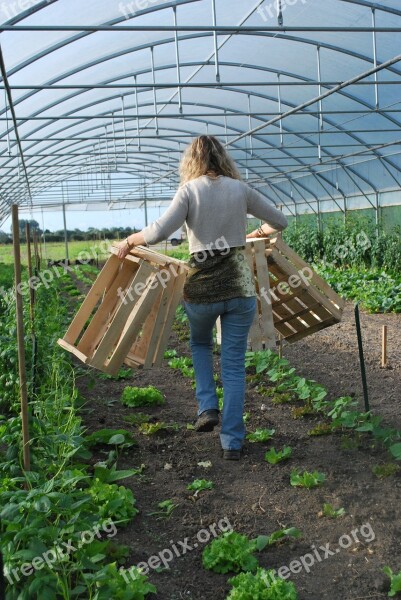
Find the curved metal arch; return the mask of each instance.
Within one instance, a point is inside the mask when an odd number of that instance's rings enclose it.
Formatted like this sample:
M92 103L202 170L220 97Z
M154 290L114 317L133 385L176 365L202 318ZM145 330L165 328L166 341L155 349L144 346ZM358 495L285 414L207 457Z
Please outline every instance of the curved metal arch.
M103 57L97 61L92 61L92 63L90 63L90 66L94 66L94 64L99 64L99 63L107 60L111 60L117 56L115 55L121 55L122 53L126 53L126 50L125 50L108 56L110 57ZM86 65L84 65L79 68L69 72L68 73L61 76L56 79L52 80L53 82L58 81L60 81L62 78L70 76L72 73L76 73L86 69L87 68L91 68ZM288 76L300 79L302 79L306 80L306 78L303 78L297 75L290 73L286 73ZM294 41L300 41L304 43L306 41L302 38L295 38L292 36L289 37ZM363 58L364 60L368 60L373 63L372 59L368 58L369 57L364 57L364 55L360 55L359 58ZM139 47L139 49L143 49L143 45L134 49L130 49L129 52L134 52L138 50ZM72 97L76 94L72 94L65 97L62 101L66 101ZM331 48L332 49L339 50L344 52L345 50L338 47L334 47L330 46ZM361 103L360 99L356 97L352 97L353 100L357 102ZM31 96L29 94L22 97L24 98L19 99L19 101L23 101L27 96ZM393 121L396 125L400 125L399 121L394 120ZM390 118L389 115L385 115L381 114L381 116L386 118ZM121 75L120 77L115 79L114 81L121 79ZM393 165L393 168L397 170L397 166ZM146 44L145 47L149 47L150 44ZM208 63L204 62L202 66L206 65ZM164 43L163 41L159 41L158 43ZM256 66L255 64L254 68L258 68L257 64ZM319 45L324 46L324 44L317 44ZM155 41L152 45L156 45ZM316 44L318 43L316 42L312 42ZM394 71L396 71L395 68ZM274 72L274 70L271 71ZM37 114L39 113L34 113Z
M302 38L295 38L295 36L284 36L293 41L297 41L311 43L314 45L318 45L321 47L327 47L334 50L354 55L357 54L344 49L335 46L324 44L309 40L305 40ZM369 105L370 104L364 102L360 99L352 96L343 91L342 90L341 94L347 97L360 104L369 107L370 109L374 108ZM128 50L124 50L109 56L110 57L103 57L94 63L99 64L107 60L112 60L116 55L126 54ZM400 170L398 166L390 161L386 158L381 156L380 153L377 153L377 158L382 161L387 161L392 167L396 171ZM391 121L398 126L401 125L398 121L389 115L380 113L380 117L381 116ZM151 44L146 44L141 46L134 49L130 49L127 53L137 51L140 49L148 48ZM65 97L64 97L62 101L66 101L77 95L83 92L76 92ZM361 54L356 56L372 63L374 60ZM395 182L399 185L399 183L389 169L386 169ZM23 101L26 97L30 97L35 91L26 95L18 101ZM360 143L365 145L361 138L355 137L354 139ZM163 41L153 42L152 45L155 45L166 42L162 40ZM398 70L392 67L387 70L392 70L398 74ZM87 68L82 66L74 72L79 72L83 68ZM179 39L187 38L193 36L183 36ZM60 81L60 77L59 77L52 82ZM62 78L69 76L70 76L70 73L61 77ZM40 112L43 110L47 110L48 107L42 108ZM210 61L203 63L203 67ZM291 75L295 78L298 77L295 75ZM283 37L277 35L273 37ZM256 32L255 35L261 35ZM333 127L337 125L333 123ZM270 36L268 33L267 35L269 38ZM35 115L39 114L37 111ZM265 36L265 33L261 34ZM122 78L120 76L118 79ZM54 104L58 104L58 102Z
M379 10L390 14L394 14L398 16L401 16L401 10L393 8L394 7L386 7L382 5L380 5L375 2L370 2L367 0L338 0L344 2L358 5L373 9Z
M262 157L258 157L258 159L277 171L283 175L286 173L280 169L279 169L266 160ZM301 159L297 157L293 157L290 153L280 148L280 150L290 158L296 161L305 166ZM200 119L193 118L192 120L199 122L206 125L207 122ZM265 143L267 142L260 136L255 136L255 139L259 139ZM309 194L313 195L313 192L307 188L303 185L302 185ZM242 130L231 127L229 128L238 133ZM188 130L187 133L190 133L192 135L196 135L200 132L193 132ZM272 149L278 149L278 148L269 144ZM239 149L243 151L247 151L243 148L239 147ZM61 142L55 141L54 146ZM69 146L76 145L73 141ZM99 138L99 140L102 144L102 138ZM43 142L34 142L34 144L41 143ZM176 140L172 139L170 140L173 142ZM170 130L170 127L165 129ZM84 143L78 142L82 145ZM256 173L258 171L252 171ZM318 175L321 177L323 175ZM281 189L282 193L285 193L282 191ZM329 180L326 181L329 182ZM124 151L119 151L122 152Z
M395 166L395 168L396 168L396 167Z
M278 70L261 67L257 65L247 65L246 63L245 67L250 69L254 68L260 70L276 73L279 71ZM310 82L312 85L314 81L304 77L288 72L284 73L288 76ZM67 130L69 128L73 128L82 123L78 121L77 123L74 123L56 131L56 134L58 132ZM340 134L342 131L341 126L334 122L330 120L326 119L329 124L339 130ZM249 93L248 90L238 90L231 88L224 88L227 90L236 92ZM357 142L368 148L368 144L364 142L361 138L355 138ZM164 65L157 70L163 70L173 68L173 65ZM309 140L297 134L297 132L293 131L292 134L301 138L309 143ZM185 63L181 66L198 66L198 63ZM112 99L109 97L96 102L97 103L108 102ZM220 63L228 66L239 66L235 63L227 62L229 63ZM80 107L80 111L84 109L88 106L92 106L96 103L92 103L84 107ZM83 131L90 131L98 128L97 126L93 126L95 127ZM38 128L30 132L30 134L41 129L42 128ZM141 73L147 73L150 71L148 69L140 72ZM367 179L364 183L368 183L374 190L374 186L370 185ZM57 121L59 119L54 119L56 120L50 122L49 125ZM120 79L125 77L128 75L124 75L117 78ZM346 135L352 135L346 132L343 132L345 136ZM358 101L351 96L350 95L350 99ZM276 147L277 150L281 150L282 148ZM312 113L312 116L316 117L317 116ZM83 117L82 122L86 120ZM394 164L392 168L396 168ZM331 155L330 154L327 150L327 154ZM359 176L356 172L355 175ZM138 71L137 75L140 73ZM60 121L62 118L60 116ZM360 178L363 180L363 177Z

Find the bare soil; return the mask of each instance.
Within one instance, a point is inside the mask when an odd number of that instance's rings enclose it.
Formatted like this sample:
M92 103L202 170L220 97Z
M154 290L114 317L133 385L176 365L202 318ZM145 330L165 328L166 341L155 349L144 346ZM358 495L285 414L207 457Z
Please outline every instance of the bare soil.
M299 600L347 600L387 598L388 580L381 570L387 564L398 573L401 569L400 473L380 480L372 472L372 466L390 462L389 455L366 434L358 437L338 433L312 438L307 432L321 420L320 416L294 420L291 414L292 405L273 405L268 396L261 396L250 383L246 397L246 409L251 415L247 427L250 432L261 426L276 429L273 441L265 444L247 442L240 462L223 461L217 427L214 432L201 434L186 428L187 423L193 423L196 415L196 403L191 381L167 366L167 361L162 368L135 372L129 381L103 380L93 371L78 379L78 386L87 403L83 411L84 422L90 432L103 428L125 428L133 431L138 442L138 447L125 451L119 459L119 468L146 466L142 477L129 478L122 483L133 490L140 512L125 529L119 531L116 540L129 546L130 554L127 566L144 561L175 544L179 550L185 538L192 549L171 561L170 568L161 572L151 569L149 578L158 588L157 599L164 600L192 599L201 600L223 600L231 588L227 582L230 575L218 575L203 568L201 557L205 543L197 539L198 532L226 518L235 530L252 538L285 527L295 526L301 530L302 538L273 546L258 554L259 564L267 569L285 566L316 549L320 556L310 568L291 575L299 594ZM347 304L343 322L284 349L283 353L300 374L317 381L328 389L330 398L353 394L363 403L357 344L352 305ZM382 415L387 425L401 427L401 353L398 341L401 335L401 317L396 315L361 315L370 400L374 413ZM165 395L166 403L163 407L128 409L119 402L125 385L156 386ZM124 421L124 416L140 411L151 414L154 420L180 424L180 429L146 437ZM322 487L310 490L290 487L290 472L295 468L324 471L328 479ZM265 451L274 445L277 449L289 444L293 450L292 459L273 467L264 460ZM381 328L384 323L389 327L389 369L380 369ZM214 481L214 489L200 493L196 499L185 487L197 477ZM157 510L157 503L170 498L178 506L167 520L147 514ZM190 355L183 328L172 334L169 347L176 348L179 355ZM335 519L318 516L325 501L346 510L345 516ZM211 461L211 468L199 466L199 461ZM325 551L318 547L328 547L331 553L324 559ZM220 359L216 353L216 368L218 373Z

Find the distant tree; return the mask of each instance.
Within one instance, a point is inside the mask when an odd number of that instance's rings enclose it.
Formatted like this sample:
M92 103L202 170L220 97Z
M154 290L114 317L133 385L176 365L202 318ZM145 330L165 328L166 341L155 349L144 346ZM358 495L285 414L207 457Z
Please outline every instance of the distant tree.
M0 230L0 243L4 244L10 241L10 238L8 234L3 231Z

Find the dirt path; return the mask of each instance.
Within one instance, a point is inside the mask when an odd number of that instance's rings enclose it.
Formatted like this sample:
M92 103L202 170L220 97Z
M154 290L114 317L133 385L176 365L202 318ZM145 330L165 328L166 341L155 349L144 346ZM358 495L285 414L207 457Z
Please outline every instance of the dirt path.
M105 427L132 428L139 443L138 447L123 454L119 462L120 469L145 464L144 478L130 478L123 483L133 490L140 512L128 527L119 533L118 541L130 547L129 565L136 564L172 547L187 538L187 545L198 545L170 562L170 569L160 572L151 569L150 579L158 588L157 600L193 599L200 600L223 600L229 592L228 575L219 575L203 569L201 559L204 543L198 540L197 533L226 518L238 532L254 537L285 527L296 526L303 532L301 539L277 545L258 554L260 565L268 569L286 566L303 556L329 544L330 554L324 559L325 551L321 550L309 572L304 569L290 576L299 591L299 600L350 600L387 597L386 578L382 573L382 566L388 565L398 572L401 568L400 534L401 528L399 514L401 483L399 475L380 480L371 472L371 466L388 462L388 456L365 436L360 441L337 434L320 437L309 437L308 432L320 418L293 420L289 405L276 406L249 386L245 409L251 413L248 430L258 427L271 427L277 429L273 442L265 444L247 444L242 462L234 463L222 460L218 432L199 434L186 429L186 424L193 422L196 407L191 382L166 366L149 371L136 371L131 381L104 381L93 373L77 380L80 390L88 402L84 420L90 431ZM283 350L284 354L300 372L326 386L332 398L354 392L360 397L360 380L352 306L347 306L342 323ZM401 425L399 410L400 386L400 352L396 342L401 332L401 318L394 315L380 316L362 315L372 408L385 416L388 423ZM167 402L162 408L128 410L119 401L125 385L155 385L165 394ZM124 416L139 410L153 415L155 420L179 423L180 431L149 437L142 435L124 421ZM327 482L320 488L309 490L293 488L289 484L290 471L296 467L309 470L317 469L327 474ZM273 445L278 449L285 445L292 446L294 456L286 463L273 466L264 461L264 452ZM389 324L389 351L391 370L380 370L380 330L383 323ZM202 492L195 501L185 487L195 478L211 479L215 485L214 490ZM169 519L158 520L147 513L157 510L157 503L170 498L177 506ZM318 514L325 502L346 509L346 515L337 519L319 518ZM179 355L188 354L188 344L178 340L174 333L169 348L175 347ZM353 529L358 541L352 540L349 548L340 548L339 539L344 546ZM201 461L211 461L212 466L207 469L197 464Z

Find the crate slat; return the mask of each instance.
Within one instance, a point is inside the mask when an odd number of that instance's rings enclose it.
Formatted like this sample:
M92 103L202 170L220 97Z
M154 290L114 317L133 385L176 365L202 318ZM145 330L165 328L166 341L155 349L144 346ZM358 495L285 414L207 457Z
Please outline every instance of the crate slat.
M269 274L269 282L270 288L269 301L258 300L258 311L250 332L250 345L252 349L262 349L260 330L266 320L266 308L271 312L275 330L281 335L282 339L290 343L300 340L318 331L341 321L345 301L300 257L279 238L273 239L264 239L259 242L265 244L265 258L266 266L259 262L259 279L263 270ZM251 240L246 243L253 249L256 240ZM256 265L252 264L257 279L258 275ZM266 278L263 284L266 288Z
M118 247L111 247L111 255L82 304L63 339L57 340L60 346L78 358L84 363L110 374L116 374L123 363L135 368L148 368L162 361L177 306L182 296L184 282L188 268L186 263L155 252L143 247L134 248L121 262L117 257Z

